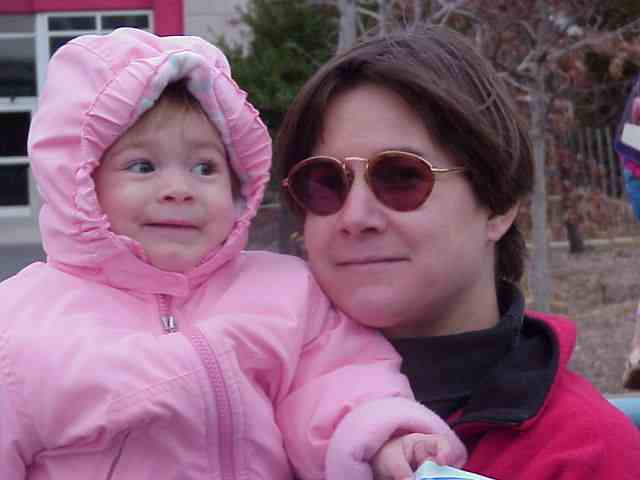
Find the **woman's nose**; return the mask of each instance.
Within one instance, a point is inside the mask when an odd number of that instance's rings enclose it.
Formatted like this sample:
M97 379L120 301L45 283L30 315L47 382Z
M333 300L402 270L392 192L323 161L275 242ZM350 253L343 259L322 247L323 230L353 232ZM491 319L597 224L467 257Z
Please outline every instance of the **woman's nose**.
M386 217L381 205L371 190L365 179L361 171L355 174L353 182L342 209L338 212L340 225L340 229L345 233L351 235L358 235L383 231L386 224Z

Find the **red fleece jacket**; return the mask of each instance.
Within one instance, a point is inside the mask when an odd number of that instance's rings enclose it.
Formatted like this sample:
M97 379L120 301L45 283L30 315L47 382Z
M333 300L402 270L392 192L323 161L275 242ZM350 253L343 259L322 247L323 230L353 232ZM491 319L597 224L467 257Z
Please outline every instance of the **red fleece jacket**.
M585 379L567 369L567 364L574 347L576 335L574 324L561 317L528 312L527 317L543 321L554 332L558 342L558 368L550 390L536 415L520 423L513 422L509 424L469 422L459 424L455 429L470 449L470 458L464 469L502 480L585 480L589 479L624 480L640 480L640 433L626 416L613 406Z

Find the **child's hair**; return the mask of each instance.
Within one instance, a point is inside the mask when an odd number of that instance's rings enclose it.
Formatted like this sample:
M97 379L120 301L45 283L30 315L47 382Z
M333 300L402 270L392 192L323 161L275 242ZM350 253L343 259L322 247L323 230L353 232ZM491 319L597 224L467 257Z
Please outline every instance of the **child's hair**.
M217 128L209 118L207 114L198 100L190 91L185 80L178 80L167 85L155 103L152 108L143 113L137 121L140 122L152 116L152 121L157 122L163 122L170 115L190 113L195 113L201 115L206 121L210 121L217 130ZM229 156L227 154L227 163L229 168L231 179L232 193L234 198L238 198L240 194L240 181L231 164L228 160Z
M151 108L147 109L137 120L135 124L147 121L150 116L153 122L163 123L168 117L178 114L195 113L210 121L207 114L198 100L191 92L188 88L185 80L178 80L167 85Z
M208 118L200 103L188 88L185 80L178 80L167 85L156 102L154 106L163 105L170 105L183 108L185 112L193 112L200 113Z

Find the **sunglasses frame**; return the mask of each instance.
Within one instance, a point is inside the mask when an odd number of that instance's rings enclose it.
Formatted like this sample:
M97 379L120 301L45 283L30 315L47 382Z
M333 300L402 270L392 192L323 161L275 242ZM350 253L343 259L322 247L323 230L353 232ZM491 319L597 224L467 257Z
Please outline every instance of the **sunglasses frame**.
M336 163L339 167L346 185L348 185L347 196L349 194L354 178L353 170L348 166L348 162L356 161L365 162L365 167L364 178L369 188L380 203L391 210L398 211L410 211L415 210L425 203L430 195L433 187L427 192L423 200L414 208L410 210L398 210L386 204L378 195L372 185L369 172L372 164L374 166L379 162L383 160L386 155L400 155L410 157L427 166L433 177L433 185L435 185L436 176L440 174L465 172L467 168L463 166L444 168L434 167L428 160L417 154L410 152L399 150L386 150L375 154L372 158L367 158L352 156L346 157L342 160L332 156L324 155L311 156L299 162L292 168L287 176L282 182L282 187L302 211L309 211L313 214L319 216L326 216L334 214L341 210L344 205L344 201L336 212L321 214L312 211L298 198L290 187L289 179L299 170L308 164L320 160L332 162Z

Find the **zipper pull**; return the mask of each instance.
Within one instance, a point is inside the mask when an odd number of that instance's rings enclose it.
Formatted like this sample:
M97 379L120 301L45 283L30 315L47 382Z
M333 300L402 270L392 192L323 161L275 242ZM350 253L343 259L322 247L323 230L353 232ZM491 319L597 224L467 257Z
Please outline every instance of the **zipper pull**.
M161 318L161 322L162 320L163 327L166 333L173 333L177 332L178 328L177 327L177 323L175 317L172 315L162 315Z

